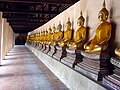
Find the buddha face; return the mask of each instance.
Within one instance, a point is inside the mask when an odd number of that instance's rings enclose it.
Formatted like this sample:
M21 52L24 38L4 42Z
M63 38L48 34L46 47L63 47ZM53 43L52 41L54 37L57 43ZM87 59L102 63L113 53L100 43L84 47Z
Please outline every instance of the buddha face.
M53 34L55 32L56 28L54 26L53 29Z
M71 27L71 25L67 23L66 26L67 29Z
M79 18L77 23L79 26L83 26L84 25L84 21L80 19Z
M57 30L60 31L61 31L62 27L61 25L58 25Z
M98 16L98 19L101 21L103 21L107 20L108 16L108 14L107 16L104 12L100 12Z

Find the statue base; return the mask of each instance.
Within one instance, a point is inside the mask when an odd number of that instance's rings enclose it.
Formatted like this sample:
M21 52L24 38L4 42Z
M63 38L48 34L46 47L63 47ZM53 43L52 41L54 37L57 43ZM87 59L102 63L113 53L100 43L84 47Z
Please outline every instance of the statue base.
M56 46L56 53L52 56L55 58L61 61L62 58L66 57L67 54L66 49L67 48L63 47Z
M67 56L62 59L61 58L61 62L62 62L67 65L73 68L76 66L74 65L78 65L76 64L82 62L83 55L82 57L81 53L81 50L79 49L73 50L69 50L71 49L66 48L67 54Z
M56 46L52 45L50 46L51 50L48 52L48 55L53 57L53 56L56 52Z
M40 51L43 47L43 45L39 43L38 51L39 49Z
M36 48L37 44L36 42L35 42L33 47Z
M115 66L115 70L114 71L113 70L114 74L104 77L102 83L109 88L115 90L120 90L120 58L116 57L115 58L111 58L111 60L110 60L113 65Z
M34 47L35 45L32 41L31 47Z
M45 48L44 53L46 53L47 54L50 50L51 49L50 45L46 45L46 50Z
M47 45L43 44L43 48L41 50L43 53L46 49L46 46Z
M111 71L110 65L111 65L109 61L110 56L109 55L107 52L103 52L99 53L95 52L97 53L87 53L83 51L81 51L81 55L83 55L83 57L84 57L82 62L77 64L75 67L75 71L76 70L84 74L90 78L91 78L97 81L102 81L102 78L107 75L110 74L110 69Z
M36 43L36 47L34 48L38 49L39 45L39 43Z

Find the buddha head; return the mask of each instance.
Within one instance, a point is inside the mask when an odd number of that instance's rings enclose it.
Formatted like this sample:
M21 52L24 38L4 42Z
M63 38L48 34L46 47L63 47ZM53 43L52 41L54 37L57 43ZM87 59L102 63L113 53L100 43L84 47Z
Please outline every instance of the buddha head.
M61 23L60 21L58 27L57 25L57 30L60 31L61 31L62 27Z
M46 32L48 35L48 30L46 28Z
M43 34L42 29L40 32L42 36Z
M56 29L55 24L53 24L53 33L55 33Z
M45 30L43 30L43 35L45 35Z
M52 31L51 27L49 25L49 29L48 30L50 34Z
M47 35L47 30L45 30L45 35Z
M109 13L107 9L106 10L105 0L104 1L103 6L101 7L103 7L99 12L98 18L100 21L104 21L108 19L108 15Z
M39 36L41 36L41 30L39 33Z
M39 35L36 33L35 36L36 37Z
M66 27L67 29L71 27L70 17L69 19L68 17L68 20L66 24Z
M79 26L83 26L84 24L85 19L84 18L82 14L82 10L80 14L81 15L78 19L77 23Z
M39 36L39 33L37 33L37 36Z

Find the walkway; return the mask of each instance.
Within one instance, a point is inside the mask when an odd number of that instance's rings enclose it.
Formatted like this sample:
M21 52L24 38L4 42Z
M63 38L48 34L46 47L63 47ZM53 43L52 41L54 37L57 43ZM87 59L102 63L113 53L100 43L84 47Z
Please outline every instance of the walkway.
M6 59L2 62L2 66L0 66L0 90L68 90L66 86L48 69L31 51L24 46L15 46L8 54L5 58Z

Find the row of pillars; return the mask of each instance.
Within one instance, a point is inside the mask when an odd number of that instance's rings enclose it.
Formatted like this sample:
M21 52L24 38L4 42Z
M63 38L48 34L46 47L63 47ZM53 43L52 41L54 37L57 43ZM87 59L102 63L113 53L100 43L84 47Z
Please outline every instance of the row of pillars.
M5 57L9 51L14 45L15 40L15 36L14 33L12 29L9 25L9 23L7 23L6 19L2 18L2 12L0 12L0 65L2 65L2 60L6 59L5 58Z

